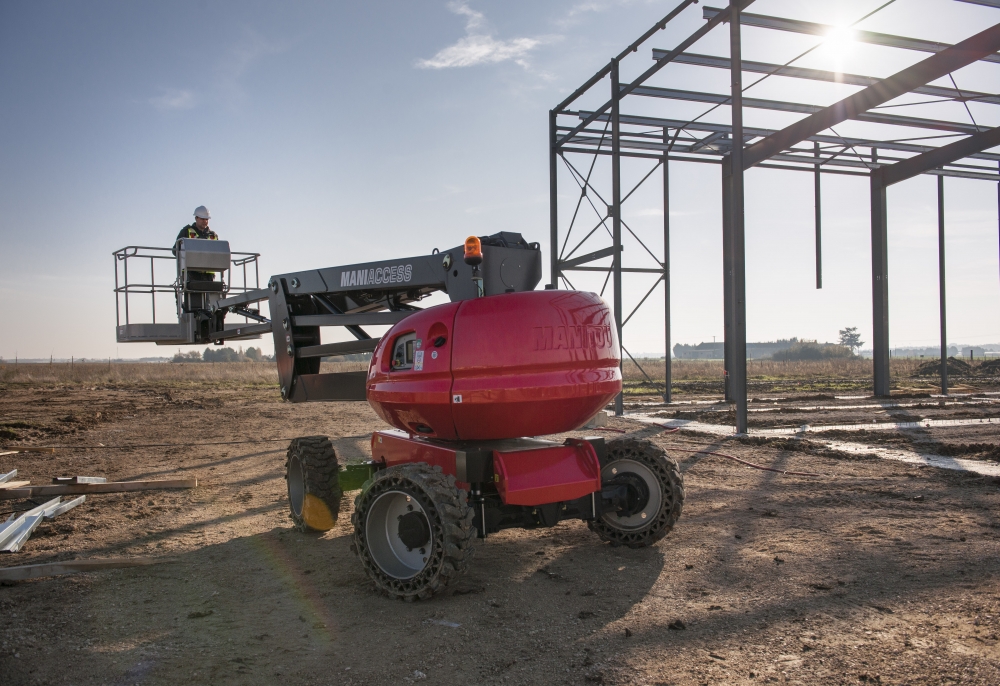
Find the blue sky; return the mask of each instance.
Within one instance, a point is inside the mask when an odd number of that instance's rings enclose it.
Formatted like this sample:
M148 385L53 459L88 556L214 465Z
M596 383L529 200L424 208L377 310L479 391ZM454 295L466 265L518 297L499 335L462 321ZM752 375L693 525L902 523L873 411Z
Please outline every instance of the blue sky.
M547 111L669 10L675 2L554 1L550 2L202 2L1 2L0 7L0 303L1 357L132 357L171 353L170 349L114 343L113 250L128 245L169 245L199 203L213 210L212 227L237 250L260 251L262 275L428 252L458 244L468 235L513 229L548 248ZM754 169L747 177L748 335L753 340L793 336L831 341L844 326L858 326L867 342L871 332L867 183L863 178L824 177L824 290L812 288L812 179L808 175ZM718 168L696 165L672 166L674 341L694 343L722 335L721 243ZM994 183L948 179L949 340L976 343L1000 342L997 191ZM937 277L935 180L924 176L890 190L891 344L934 344L937 339ZM951 0L898 0L859 27L953 43L1000 20L1000 11ZM817 51L800 64L883 76L918 60L923 55L859 47ZM752 10L838 24L850 23L883 3L879 1L805 2L758 0ZM783 62L816 42L816 38L746 31L744 58ZM625 219L655 247L662 222L656 180L626 205ZM625 330L634 352L662 350L662 299L657 294ZM648 67L651 47L670 47L702 22L698 6L623 64L626 77ZM825 104L851 92L774 80L751 94ZM954 75L965 88L997 92L999 65L974 65ZM724 92L726 80L703 84L681 66L662 71L657 84ZM571 209L575 194L569 174L560 175L561 212ZM912 114L962 119L966 114L943 105ZM641 278L627 282L626 308L646 293ZM698 51L725 55L722 34L696 46ZM976 111L982 125L1000 125L992 112ZM640 247L626 245L626 260L641 262ZM646 172L638 165L625 169L626 183ZM583 280L577 286L599 290L600 283Z

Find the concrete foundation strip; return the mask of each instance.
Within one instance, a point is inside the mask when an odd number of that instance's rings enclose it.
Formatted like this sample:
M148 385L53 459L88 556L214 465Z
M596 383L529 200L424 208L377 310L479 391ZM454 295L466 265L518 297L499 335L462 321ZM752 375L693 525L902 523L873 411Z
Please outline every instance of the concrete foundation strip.
M171 558L112 558L110 559L76 560L61 562L36 564L4 568L0 568L0 581L16 581L60 575L91 571L152 565L153 564L174 562Z
M797 429L766 429L754 430L752 435L771 436L816 434L810 438L833 450L850 454L873 455L883 458L913 464L975 473L985 476L1000 476L1000 464L868 445L863 443L824 439L821 432L833 430L850 431L873 430L890 430L989 424L1000 426L1000 420L985 419L928 420L917 422L893 422L887 423L813 426L805 425ZM667 420L639 414L631 414L626 417L645 423L666 427L677 428L722 436L734 436L733 426L712 424L686 420Z
M43 485L12 489L0 489L0 500L4 500L44 496L130 492L139 491L183 489L194 488L198 485L197 479L175 479L168 480L132 481L100 483L88 483L57 485Z

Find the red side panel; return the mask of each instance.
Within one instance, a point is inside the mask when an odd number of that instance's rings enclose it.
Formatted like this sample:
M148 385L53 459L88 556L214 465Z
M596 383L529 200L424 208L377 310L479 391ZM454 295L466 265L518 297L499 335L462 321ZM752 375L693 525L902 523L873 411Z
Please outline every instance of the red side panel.
M383 462L387 468L400 464L424 462L433 466L440 466L445 474L456 475L456 450L435 445L391 432L375 432L372 436L372 454L374 462ZM468 488L468 484L456 482L459 488Z
M621 390L618 348L612 317L606 304L595 293L550 290L508 294L463 301L454 322L455 346L452 355L454 418L457 435L464 440L483 440L551 434L579 428Z
M494 470L497 475L497 488L504 504L532 506L571 500L585 496L601 489L600 466L596 453L591 445L582 440L572 445L512 452L494 452Z
M394 427L423 436L449 440L458 439L452 418L450 393L452 382L450 366L453 344L453 325L460 303L450 303L428 309L410 316L392 328L382 339L372 358L367 384L367 399L382 419ZM422 369L390 370L393 343L398 337L414 332L422 354ZM432 340L442 337L446 340L442 346L435 347Z

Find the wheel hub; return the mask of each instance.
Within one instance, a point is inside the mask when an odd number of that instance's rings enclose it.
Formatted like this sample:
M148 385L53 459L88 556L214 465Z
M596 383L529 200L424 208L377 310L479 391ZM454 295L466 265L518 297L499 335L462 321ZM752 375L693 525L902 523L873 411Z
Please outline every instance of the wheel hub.
M620 459L607 464L602 471L602 481L606 487L612 485L625 497L619 497L614 511L605 513L601 518L609 525L620 530L638 530L650 525L660 509L663 497L659 482L656 476L648 466L636 460Z
M602 495L606 500L610 500L612 506L615 510L618 517L629 517L642 512L648 503L650 495L649 487L639 475L629 472L621 472L602 487Z
M424 547L430 540L430 528L426 518L422 512L412 511L398 517L398 537L408 550Z
M430 556L431 532L427 514L418 500L412 495L403 491L393 490L379 495L372 504L366 519L365 534L368 549L374 562L386 574L398 580L410 579L420 573L426 565Z

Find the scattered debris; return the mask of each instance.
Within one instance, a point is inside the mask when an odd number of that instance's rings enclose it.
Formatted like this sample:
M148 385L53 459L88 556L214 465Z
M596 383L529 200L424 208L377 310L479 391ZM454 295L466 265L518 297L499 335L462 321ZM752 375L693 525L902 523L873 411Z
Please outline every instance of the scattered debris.
M55 477L51 480L53 484L88 484L107 483L107 479L104 477L96 477L74 476L72 477Z
M57 497L45 503L25 512L19 518L12 514L0 528L0 551L7 552L18 552L44 518L49 520L83 502L83 497L61 504L61 498Z

